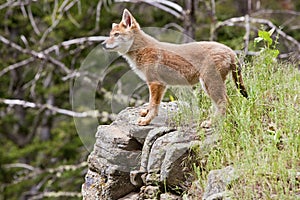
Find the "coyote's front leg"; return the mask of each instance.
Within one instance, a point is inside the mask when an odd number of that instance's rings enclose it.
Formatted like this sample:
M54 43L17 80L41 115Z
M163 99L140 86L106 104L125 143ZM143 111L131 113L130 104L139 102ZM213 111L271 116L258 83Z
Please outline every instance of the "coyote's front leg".
M138 121L138 123L140 126L144 126L149 124L152 120L153 118L157 116L160 103L164 94L166 87L164 84L157 82L149 82L148 84L150 96L149 100L149 104L147 109L142 109L140 112L140 116L141 116Z

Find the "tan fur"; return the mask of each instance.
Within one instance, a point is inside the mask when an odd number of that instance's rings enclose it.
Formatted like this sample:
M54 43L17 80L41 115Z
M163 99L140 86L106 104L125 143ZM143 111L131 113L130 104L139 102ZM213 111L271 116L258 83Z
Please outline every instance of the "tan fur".
M141 30L139 25L126 8L123 13L122 21L118 24L113 24L110 36L103 44L104 48L110 51L116 51L128 61L132 69L148 84L150 95L149 105L147 109L140 112L141 117L138 122L139 125L148 125L158 112L158 108L167 85L193 85L200 81L204 90L212 100L216 108L216 114L224 115L226 111L227 99L226 89L224 82L228 73L232 71L233 78L236 84L243 96L248 97L243 82L240 69L238 65L236 55L232 49L222 44L215 42L196 42L185 44L175 44L160 42L145 33Z

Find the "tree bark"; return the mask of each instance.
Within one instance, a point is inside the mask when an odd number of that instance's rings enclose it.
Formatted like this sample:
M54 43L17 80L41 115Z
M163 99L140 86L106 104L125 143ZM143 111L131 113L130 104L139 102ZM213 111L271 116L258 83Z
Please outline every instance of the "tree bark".
M190 40L194 40L191 38L195 38L195 29L194 25L196 21L195 10L195 8L196 0L186 0L185 3L184 21L184 25L185 35L190 36L185 40L189 40L187 41L184 42L191 42Z

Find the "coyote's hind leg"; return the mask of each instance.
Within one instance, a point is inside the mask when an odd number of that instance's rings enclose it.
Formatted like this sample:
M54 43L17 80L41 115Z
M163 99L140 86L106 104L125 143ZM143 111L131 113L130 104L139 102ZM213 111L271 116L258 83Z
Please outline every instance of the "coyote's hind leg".
M199 79L203 89L207 95L211 98L215 110L213 118L217 118L226 114L227 102L227 97L225 85L223 80L221 76L217 71L218 70L210 70L210 73L205 74ZM202 122L201 126L205 126L205 128L207 128L211 126L213 121L209 120L205 120L207 121Z

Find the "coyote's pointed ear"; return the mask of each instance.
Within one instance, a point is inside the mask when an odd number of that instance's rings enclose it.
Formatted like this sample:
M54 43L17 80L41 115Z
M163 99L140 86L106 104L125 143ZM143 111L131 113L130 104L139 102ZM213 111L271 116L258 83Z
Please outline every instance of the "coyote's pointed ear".
M114 28L119 24L116 23L112 23L112 28Z
M122 19L123 24L127 27L131 27L133 23L133 18L130 12L126 9L124 9Z
M135 27L139 28L139 25L138 24L130 12L126 9L124 9L122 18L122 22L126 28L131 28Z

